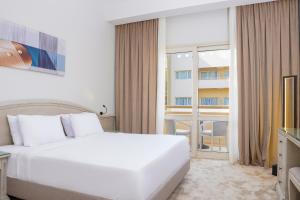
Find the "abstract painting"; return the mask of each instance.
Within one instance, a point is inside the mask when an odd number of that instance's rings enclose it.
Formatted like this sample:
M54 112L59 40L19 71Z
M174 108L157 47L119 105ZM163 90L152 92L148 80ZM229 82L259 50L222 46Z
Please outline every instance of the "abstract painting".
M58 38L41 32L36 31L26 27L4 20L0 20L0 66L7 67L29 70L54 74L60 75L64 75L65 71L65 44L64 40Z

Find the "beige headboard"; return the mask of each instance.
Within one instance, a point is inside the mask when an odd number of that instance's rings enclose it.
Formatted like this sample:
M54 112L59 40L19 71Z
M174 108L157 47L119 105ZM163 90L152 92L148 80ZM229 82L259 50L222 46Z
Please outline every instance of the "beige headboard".
M52 115L70 113L89 112L93 112L93 111L78 105L71 103L62 101L50 100L27 100L25 101L16 101L4 102L0 103L0 146L5 145L12 144L12 139L11 139L9 127L7 119L7 115L27 114L28 115L36 114L39 115Z

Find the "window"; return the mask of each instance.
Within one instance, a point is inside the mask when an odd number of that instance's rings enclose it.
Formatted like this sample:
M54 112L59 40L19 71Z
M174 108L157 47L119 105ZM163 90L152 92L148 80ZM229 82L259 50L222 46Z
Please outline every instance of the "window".
M217 72L215 71L209 71L207 72L201 72L201 80L216 80L217 78Z
M229 77L229 72L227 71L225 71L223 75L224 77L224 79L228 79Z
M224 105L229 105L229 99L230 98L226 97L224 99Z
M201 103L199 104L204 105L218 105L218 98L213 98L207 97L209 98L201 98Z
M229 98L227 97L222 98L212 97L203 97L205 98L201 98L200 104L203 105L229 105Z
M191 97L176 97L176 105L191 105Z
M191 70L186 70L182 71L177 71L176 74L176 79L191 79Z

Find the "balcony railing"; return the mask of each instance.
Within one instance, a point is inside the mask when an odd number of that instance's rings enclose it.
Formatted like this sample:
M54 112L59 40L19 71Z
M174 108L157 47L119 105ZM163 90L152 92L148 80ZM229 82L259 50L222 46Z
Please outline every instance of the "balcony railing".
M214 80L199 80L198 83L198 87L201 88L229 88L229 83L228 79L218 79Z
M227 143L227 129L228 123L229 105L198 105L198 116L199 130L197 130L198 134L198 142L197 140L198 150L205 151L228 152ZM168 121L173 121L175 124L175 132L179 134L184 133L189 133L187 136L190 138L191 129L192 125L192 106L181 106L165 105L165 119Z
M227 105L199 105L198 108L198 112L200 112L202 114L221 115L227 115L229 111L229 106ZM166 105L165 108L165 114L191 114L192 112L192 106L180 106Z

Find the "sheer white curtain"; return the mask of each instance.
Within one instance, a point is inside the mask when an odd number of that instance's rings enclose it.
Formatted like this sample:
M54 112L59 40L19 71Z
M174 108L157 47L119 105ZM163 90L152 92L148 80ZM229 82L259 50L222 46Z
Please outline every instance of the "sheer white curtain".
M231 53L230 80L229 78L230 87L229 94L230 104L229 125L229 159L231 163L233 163L237 162L239 157L238 140L238 88L237 83L238 85L237 76L237 67L236 46L236 7L233 7L229 9L229 37Z
M159 20L158 35L158 60L157 81L157 98L156 119L156 133L159 134L163 134L164 126L164 115L165 107L164 109L165 99L165 66L166 58L165 60L166 54L166 19L164 18L160 18Z

